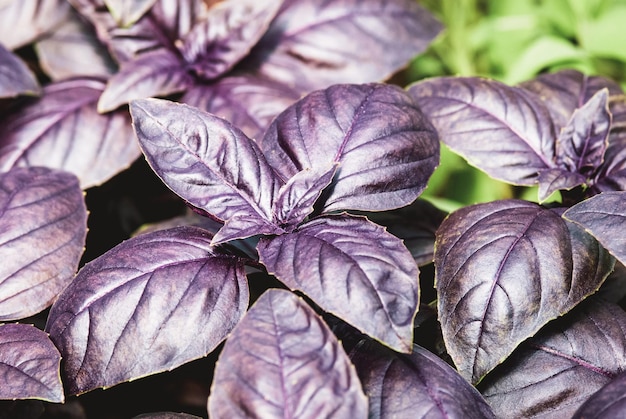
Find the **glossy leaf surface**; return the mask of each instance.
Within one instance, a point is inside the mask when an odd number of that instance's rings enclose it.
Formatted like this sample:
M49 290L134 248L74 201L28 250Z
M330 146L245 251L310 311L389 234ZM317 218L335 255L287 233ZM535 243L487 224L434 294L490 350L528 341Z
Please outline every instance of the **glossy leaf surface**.
M164 96L182 91L193 82L192 77L185 71L184 64L176 54L166 49L158 49L143 54L139 57L123 64L118 72L110 78L104 91L98 101L98 111L104 113L112 110L135 99L140 99L158 96Z
M260 140L273 119L300 97L298 93L284 84L273 81L269 79L251 75L240 75L236 76L226 76L207 84L196 84L187 90L181 100L183 102L224 118L240 129L251 139Z
M263 36L284 0L238 0L232 1L219 2L210 9L206 19L194 26L184 39L181 51L183 56L195 73L205 80L211 80L225 73L237 64Z
M476 419L495 418L493 412L480 393L468 383L452 368L441 359L418 345L414 345L412 354L400 354L381 348L373 348L370 344L358 348L349 355L356 368L369 401L369 418L406 418L419 419L430 418L453 419Z
M260 261L265 265L268 271L293 290L301 290L318 304L323 310L331 312L370 336L401 352L411 352L413 337L413 321L419 304L418 269L410 254L399 239L364 218L345 214L315 218L291 233L269 238L261 238L258 247Z
M269 162L286 179L307 168L319 169L327 167L338 161L340 165L329 193L324 195L323 211L342 209L383 210L401 207L410 203L423 191L430 176L439 162L439 142L432 126L403 90L390 85L378 84L360 85L336 85L329 88L311 93L280 114L272 124L261 142L261 146Z
M50 305L73 278L84 250L87 228L87 214L82 191L75 176L69 173L38 167L34 168L17 168L0 175L0 258L3 262L0 266L0 320L15 320L34 315Z
M59 374L61 355L45 333L31 325L23 324L2 324L0 328L0 374L3 384L0 388L0 399L4 400L19 399L38 399L55 403L62 403L64 399L63 387Z
M63 20L70 9L69 4L64 0L32 0L28 1L20 0L5 0L0 3L0 38L4 47L13 50L29 44L44 34L52 29Z
M569 315L551 324L528 342L523 344L504 364L485 379L479 388L499 418L537 417L558 419L569 417L593 394L626 368L626 314L619 306L593 298L589 302L584 303Z
M77 175L83 189L100 184L129 166L141 153L134 137L127 112L118 112L105 115L98 114L95 107L97 101L104 88L104 84L100 79L80 78L50 84L44 88L42 97L8 116L4 123L0 125L0 171L7 171L14 167L29 166L44 166L66 170Z
M0 98L14 97L23 94L35 95L39 94L41 90L35 76L25 63L19 57L8 50L0 44Z
M589 398L575 413L571 419L587 419L616 418L621 417L626 415L626 373L622 373L608 383Z
M536 183L538 173L546 169L555 168L554 153L556 134L550 114L542 102L531 93L521 88L508 86L497 81L478 78L448 77L439 77L415 83L408 88L409 93L433 122L443 142L473 165L484 171L493 178L520 185L529 185Z
M217 365L208 404L209 414L214 419L248 416L252 412L259 417L270 418L303 418L338 417L367 418L367 401L355 370L340 344L326 324L302 299L287 291L273 289L265 292L253 305L226 342Z
M350 0L341 2L288 0L257 47L252 52L252 60L262 74L305 92L323 88L336 83L364 83L388 78L416 55L422 52L442 29L442 25L427 11L411 0Z
M221 342L238 322L247 309L249 296L243 264L234 257L215 254L210 245L211 234L194 227L181 227L137 236L122 243L83 267L76 277L51 308L46 329L64 358L63 371L64 381L70 394L78 394L100 387L109 387L123 382L175 368L187 362L207 355Z
M592 235L612 254L622 263L626 263L626 240L622 230L626 224L626 192L609 191L603 192L577 204L566 211L563 216L567 219L572 221L580 225Z
M225 221L227 225L216 236L215 243L258 234L277 234L283 231L272 222L272 201L281 183L256 144L235 127L224 120L187 105L156 99L145 99L131 102L131 111L134 127L143 151L152 168L171 189L191 204Z
M461 374L472 383L476 383L510 354L518 344L534 334L549 321L567 312L583 299L597 290L613 268L613 260L591 237L575 226L566 224L557 213L526 201L508 200L465 207L451 214L438 229L435 247L436 287L438 291L438 309L444 340L449 353Z

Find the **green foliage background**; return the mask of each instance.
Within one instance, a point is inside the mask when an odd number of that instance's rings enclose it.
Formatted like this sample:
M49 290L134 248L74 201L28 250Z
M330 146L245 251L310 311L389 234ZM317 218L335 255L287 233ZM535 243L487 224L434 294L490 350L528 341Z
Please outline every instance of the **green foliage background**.
M408 84L426 77L449 75L489 77L509 84L515 84L545 72L550 72L565 68L574 68L590 75L600 75L613 79L626 88L626 0L421 0L420 3L440 19L445 25L444 31L425 53L416 58L403 74L404 82ZM433 176L423 197L448 211L471 204L515 197L533 201L537 200L536 188L515 187L493 180L483 173L471 167L460 157L443 147L440 166ZM553 199L560 198L556 193Z

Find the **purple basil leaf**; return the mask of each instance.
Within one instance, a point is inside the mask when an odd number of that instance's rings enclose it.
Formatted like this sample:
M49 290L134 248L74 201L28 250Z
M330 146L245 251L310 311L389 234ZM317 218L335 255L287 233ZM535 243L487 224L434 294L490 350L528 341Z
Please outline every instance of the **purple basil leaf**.
M493 178L518 185L531 185L537 182L537 176L540 171L556 167L554 162L555 132L549 112L542 102L531 93L521 88L508 86L497 81L479 78L447 77L439 77L418 82L410 86L408 91L435 125L442 141L454 151L464 157L472 165L484 171Z
M612 126L609 135L608 146L605 152L603 162L596 174L592 188L592 192L597 193L604 191L626 190L626 101L624 98L624 94L620 92L620 94L609 98L609 108L612 115Z
M559 168L547 169L539 172L538 181L539 185L538 198L540 202L544 201L553 193L559 190L570 190L585 183L587 179L584 175Z
M626 192L614 192L603 192L575 205L565 212L563 216L568 220L572 221L580 225L599 241L605 248L623 264L626 263L626 240L622 230L626 224Z
M184 64L176 54L166 49L159 49L144 53L134 60L123 63L119 72L109 79L107 86L98 101L98 111L102 113L112 111L121 105L129 103L131 100L147 98L157 96L164 96L182 91L193 83L193 79L184 68Z
M6 171L17 166L44 166L62 169L76 174L79 178L83 189L100 184L126 168L142 154L133 135L128 112L124 111L102 115L98 114L95 105L104 88L103 80L91 78L78 78L50 84L44 88L43 94L40 98L7 117L0 126L0 171Z
M148 51L163 48L176 52L176 42L186 35L193 25L204 18L207 9L202 0L157 0L151 9L140 19L129 27L120 27L106 7L104 0L68 0L75 8L93 24L99 37L108 47L113 56L121 63L128 61Z
M2 44L7 48L13 50L26 45L34 41L42 35L51 30L62 21L70 10L69 4L64 0L5 0L0 3L0 38Z
M314 210L313 206L318 199L323 190L330 184L338 168L338 164L333 164L330 168L317 170L307 168L297 173L284 185L279 190L274 203L274 212L276 215L276 222L288 231L292 230L308 216Z
M256 44L266 31L282 4L283 0L237 0L220 2L211 8L206 19L193 27L189 33L185 36L181 50L183 56L195 73L205 80L215 79L229 70L249 53L250 49Z
M404 66L416 55L423 52L443 27L428 11L411 0L352 0L337 2L318 0L310 1L288 0L257 47L252 50L252 60L262 74L305 92L323 88L336 83L362 83L384 80Z
M72 11L62 23L35 44L36 50L40 65L45 73L53 80L59 80L81 76L91 76L107 78L116 72L117 68L106 48L97 38L91 27L81 19L78 13Z
M119 27L128 27L137 21L155 4L156 0L104 0L107 7Z
M126 241L84 266L51 308L46 329L64 357L63 376L69 393L76 394L172 369L192 360L205 356L216 348L238 322L247 309L249 296L243 263L234 257L216 254L210 244L211 236L204 230L192 227L181 227L137 236Z
M36 77L28 67L19 57L8 50L0 44L0 98L14 97L22 94L35 95L40 94L41 89L37 81Z
M301 290L323 309L336 315L363 332L396 350L403 352L411 352L413 337L413 323L419 303L418 269L410 254L400 240L366 218L343 214L315 218L291 233L269 238L262 237L258 244L259 259L271 274L293 290Z
M604 88L596 93L583 105L575 110L567 125L562 128L556 143L557 151L557 163L562 167L570 171L588 175L602 163L608 140L609 130L611 126L611 116L608 106L608 89Z
M82 191L75 176L69 173L40 167L28 168L19 168L0 174L0 261L0 320L15 320L34 315L50 305L73 278L84 249L87 230L87 214Z
M608 383L589 398L575 413L571 419L590 419L617 418L626 416L626 373L622 372L619 376Z
M256 301L226 342L217 364L208 404L209 415L214 419L250 416L252 411L257 416L267 418L310 418L331 417L367 418L367 401L355 370L348 357L332 332L320 317L300 298L285 290L269 289Z
M417 198L425 187L430 176L439 162L439 144L436 131L404 91L397 87L383 84L366 84L362 85L337 85L311 93L281 113L273 122L261 142L261 146L271 165L286 179L307 168L319 170L338 161L340 165L329 192L324 198L323 212L341 209L374 210L386 210L405 206Z
M617 96L622 95L621 87L616 82L602 77L586 75L576 70L567 69L554 73L541 75L531 80L522 83L518 85L534 93L538 99L544 102L551 115L557 131L566 126L576 109L580 108L594 96L600 90L607 88L610 96Z
M436 230L444 219L447 214L425 200L418 199L410 205L396 210L367 214L368 218L372 221L387 228L390 233L403 240L405 245L411 253L414 259L418 265L424 265L433 262L434 248Z
M495 418L493 412L480 393L468 383L453 369L441 359L418 345L414 345L411 354L399 354L383 348L375 348L369 344L358 348L350 354L352 361L355 365L365 392L369 400L369 418L410 418L414 419L433 418L457 418L476 419Z
M446 347L460 373L471 383L476 383L510 354L524 340L533 335L549 321L567 312L583 299L597 290L613 268L613 260L591 237L573 225L569 225L555 212L526 201L507 200L465 207L451 214L438 229L435 247L436 286L438 293L439 317Z
M64 397L63 388L59 374L61 355L49 338L46 333L31 325L23 324L2 324L0 328L0 375L4 383L0 387L0 399L4 400L17 399L38 399L55 403L64 403Z
M298 93L284 84L256 76L248 75L223 77L209 84L195 84L188 89L180 101L224 118L240 129L250 138L260 140L273 119L300 97Z
M567 316L550 324L535 337L520 347L502 366L487 377L480 386L481 391L494 410L497 417L505 418L537 417L558 419L572 417L576 410L593 394L626 368L626 314L619 306L592 298Z
M214 244L238 238L244 238L258 234L279 234L284 231L273 222L272 202L281 185L280 181L256 144L228 122L191 106L158 99L144 99L131 102L131 111L134 127L143 151L149 163L158 176L176 193L191 204L225 221L226 225L214 238Z

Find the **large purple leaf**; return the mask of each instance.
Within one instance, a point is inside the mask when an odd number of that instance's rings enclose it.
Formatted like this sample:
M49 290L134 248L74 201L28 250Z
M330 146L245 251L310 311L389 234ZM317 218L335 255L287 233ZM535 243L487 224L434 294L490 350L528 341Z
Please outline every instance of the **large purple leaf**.
M283 0L236 0L220 2L212 7L205 20L196 24L185 37L181 49L182 54L192 70L203 79L208 80L214 79L225 73L237 64L263 36L282 4Z
M413 323L419 304L418 269L411 255L400 240L366 218L343 214L315 218L291 233L269 238L261 238L258 247L260 261L266 266L268 271L293 290L301 290L326 311L331 312L370 336L401 352L411 352L413 338Z
M523 344L502 366L487 377L479 388L499 418L541 417L558 419L569 418L589 397L626 368L626 314L619 306L592 297L590 301L584 303L569 315L551 324L528 342Z
M0 376L3 384L0 388L0 399L4 400L17 399L38 399L55 403L64 403L63 387L59 374L61 355L49 338L46 333L30 325L22 324L2 324L0 328Z
M626 239L624 235L624 226L626 226L626 192L610 192L603 192L577 204L566 211L563 215L565 218L580 225L599 241L605 248L623 264L626 263Z
M12 50L26 45L34 41L39 37L52 29L62 21L70 10L69 4L64 0L5 0L0 3L0 39L2 44L7 48Z
M253 416L267 418L316 418L326 417L367 418L367 401L355 370L348 357L332 332L324 322L302 299L287 291L273 289L265 292L253 305L226 342L217 364L208 404L209 415L214 419Z
M69 173L40 167L32 168L19 168L0 174L0 261L0 320L15 320L34 315L50 305L73 278L84 249L87 230L87 214L82 191L75 176Z
M98 111L102 113L112 111L121 105L126 104L133 100L165 95L181 92L193 83L193 78L185 69L184 64L177 54L166 49L159 49L144 53L135 59L122 64L119 72L108 80L107 86L98 101Z
M601 165L594 178L594 183L592 187L592 193L598 193L604 191L626 190L626 98L622 92L620 94L609 98L609 108L612 115L612 126L609 135L608 147L605 152L603 164Z
M464 157L472 165L484 171L494 178L518 185L531 185L537 182L538 173L543 170L557 167L554 161L556 134L550 114L542 102L532 93L518 87L512 87L493 80L465 77L438 77L415 83L408 88L409 93L429 117L437 129L442 141L454 151Z
M613 260L595 240L574 225L566 223L557 213L526 201L507 200L465 207L451 214L438 229L435 247L436 286L438 293L439 317L446 346L460 373L472 383L476 383L510 354L523 341L534 334L549 321L567 312L583 299L597 290L613 268Z
M131 111L134 127L143 151L150 165L160 178L176 193L193 205L227 222L214 238L214 243L261 234L278 234L284 231L273 222L272 203L281 183L255 143L227 121L187 105L158 99L144 99L131 102Z
M575 413L571 419L590 419L617 418L626 416L626 372L622 373L599 390L588 399Z
M361 83L384 80L404 66L416 55L423 52L443 27L428 11L411 0L350 0L338 2L319 0L303 2L298 0L288 0L257 47L252 50L252 60L262 74L305 92L326 87L335 83Z
M77 12L72 11L61 24L36 43L35 47L41 68L52 80L61 80L73 77L84 76L91 76L107 78L117 71L117 67L110 56L107 49L97 38L92 28L81 17Z
M394 418L431 419L439 418L478 419L495 418L493 412L480 393L468 383L453 369L441 359L418 345L414 345L411 354L399 354L385 349L375 348L371 344L359 347L349 355L355 365L365 392L369 400L369 418L374 419Z
M41 98L17 110L0 124L0 171L6 171L17 166L44 166L62 169L77 174L83 189L102 183L129 166L141 154L131 127L128 112L124 111L101 115L96 111L96 103L104 88L103 81L93 78L77 78L51 84L45 87Z
M0 98L14 97L22 94L37 95L42 91L35 76L25 63L19 57L8 50L0 43Z
M105 3L109 11L119 27L126 27L131 25L137 21L155 4L156 0L104 0Z
M222 117L244 132L250 138L260 140L273 119L301 96L287 85L268 79L251 75L240 75L223 77L211 83L205 84L196 83L188 89L180 101Z
M193 227L182 227L141 235L127 240L83 267L76 277L51 308L46 329L64 357L63 377L70 394L76 394L172 369L192 360L205 356L216 348L238 322L247 309L249 294L242 262L234 257L216 254L210 243L211 235L201 229Z
M416 199L425 187L430 176L439 162L439 142L433 127L403 90L394 86L382 84L367 84L363 85L337 85L311 93L280 114L271 125L261 142L261 146L271 165L286 179L307 168L320 169L339 161L340 165L328 194L324 196L323 211L331 211L340 209L385 210L404 206Z

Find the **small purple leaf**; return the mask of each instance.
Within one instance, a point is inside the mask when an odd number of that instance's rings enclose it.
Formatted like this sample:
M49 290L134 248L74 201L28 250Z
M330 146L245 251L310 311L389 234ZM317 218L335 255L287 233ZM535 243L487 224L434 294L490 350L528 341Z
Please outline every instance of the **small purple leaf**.
M24 94L29 95L36 95L40 94L41 90L35 76L25 63L16 55L5 48L0 43L0 98L13 97Z
M155 4L156 0L104 0L107 7L119 27L126 27L131 25L137 21Z
M75 176L69 173L45 168L17 168L0 175L0 258L3 262L0 266L0 320L15 320L34 315L50 305L75 276L84 248L87 230L87 214L82 191Z
M531 185L536 183L539 171L556 167L554 160L556 135L550 114L542 102L531 93L521 88L508 86L497 81L479 78L447 77L439 77L415 83L408 88L409 93L429 117L437 129L443 143L462 156L472 165L484 171L493 178L519 185Z
M262 237L258 244L259 260L266 266L268 271L293 290L302 290L324 310L333 313L363 332L396 350L403 352L411 352L413 337L413 323L419 304L418 269L410 254L400 240L366 218L343 214L315 218L291 233L269 238Z
M101 387L108 387L126 381L172 369L192 360L205 356L217 347L237 323L247 309L249 296L243 263L234 257L216 254L210 244L211 236L204 230L192 227L181 227L141 235L127 240L83 267L76 277L51 308L46 329L64 357L63 376L70 394L77 394Z
M538 198L540 202L544 201L553 193L559 190L570 190L585 183L587 179L584 175L559 168L554 169L546 169L539 172L538 181L539 185Z
M281 185L280 181L256 144L235 127L224 120L187 105L158 99L145 99L131 102L131 111L134 127L144 154L155 172L174 192L193 205L227 222L231 219L247 220L240 233L232 232L239 228L235 222L229 225L231 231L222 233L224 239L243 238L258 234L279 234L284 231L273 223L272 202Z
M61 355L49 338L47 334L31 325L23 324L2 324L0 328L0 376L3 384L0 388L0 399L4 400L17 399L37 399L55 403L64 403L63 387L59 374Z
M332 332L319 316L300 298L285 290L269 289L256 301L226 342L217 364L208 404L209 417L217 419L249 416L251 412L260 417L271 418L291 418L314 419L325 417L367 418L367 401L355 370L348 357Z
M338 164L333 164L330 168L317 170L307 168L297 173L284 185L280 188L274 203L275 222L289 231L293 230L296 226L300 223L314 210L313 206L318 199L323 190L330 184L338 168Z
M581 107L575 110L567 125L562 128L556 143L557 151L557 163L562 167L570 171L587 175L594 171L602 163L608 140L609 130L611 126L611 116L608 106L608 88L599 91Z
M72 77L89 76L107 78L117 71L117 66L110 56L107 49L97 38L91 27L82 18L77 12L72 11L62 23L35 44L35 47L41 68L52 80L58 81Z
M296 88L304 93L338 83L363 83L385 80L404 66L416 55L423 52L443 27L428 11L411 0L352 0L337 2L317 0L304 2L297 0L288 0L257 47L252 50L252 60L262 74Z
M550 324L535 337L526 342L510 357L481 383L480 390L499 418L543 417L548 418L570 418L589 397L626 369L626 313L618 306L593 297L567 316Z
M300 98L299 94L284 84L259 77L249 75L223 77L209 84L195 84L188 89L180 101L224 118L240 129L250 138L260 140L273 119L281 112Z
M571 419L592 419L613 418L626 417L626 373L622 372L619 376L608 383L589 398L573 415Z
M563 215L564 218L580 225L594 237L614 256L623 264L626 263L626 238L624 234L624 226L626 226L626 192L609 191L611 192L603 192L577 204L566 211Z
M523 341L534 334L549 321L565 313L598 289L613 268L612 258L588 235L573 225L569 225L555 212L526 201L507 200L465 207L451 214L438 229L435 250L436 287L438 292L439 317L446 347L461 375L474 384L506 358Z
M382 84L366 84L362 85L337 85L311 93L281 113L273 122L261 142L261 146L271 165L286 179L307 168L324 169L338 161L340 165L329 192L324 198L323 211L327 212L340 209L385 210L404 206L416 199L425 187L430 176L439 162L439 143L435 130L406 93L398 87Z
M83 189L100 184L126 168L141 155L139 148L130 125L128 112L117 112L105 115L98 114L95 105L104 88L104 84L101 80L92 78L78 78L50 84L44 88L42 97L8 116L0 126L0 171L7 171L16 166L44 166L62 169L76 174L79 178Z
M137 58L122 64L120 71L110 78L104 91L98 100L98 111L102 113L109 112L124 104L128 103L132 100L167 95L185 90L193 81L192 77L187 73L181 60L175 53L165 49L159 49L142 54Z
M211 8L205 20L195 25L183 40L181 51L183 56L195 73L205 80L215 79L229 70L249 53L250 49L256 44L266 31L282 4L283 0L239 0L233 1L220 2Z
M480 393L468 383L453 369L441 359L420 346L414 345L411 354L400 354L381 348L373 348L373 345L365 345L365 350L362 346L349 355L354 363L369 401L369 418L410 418L414 419L439 418L496 419L493 412Z
M62 21L70 10L69 4L63 0L5 0L0 3L0 38L5 47L12 50L22 47L34 41L41 36L52 29Z

